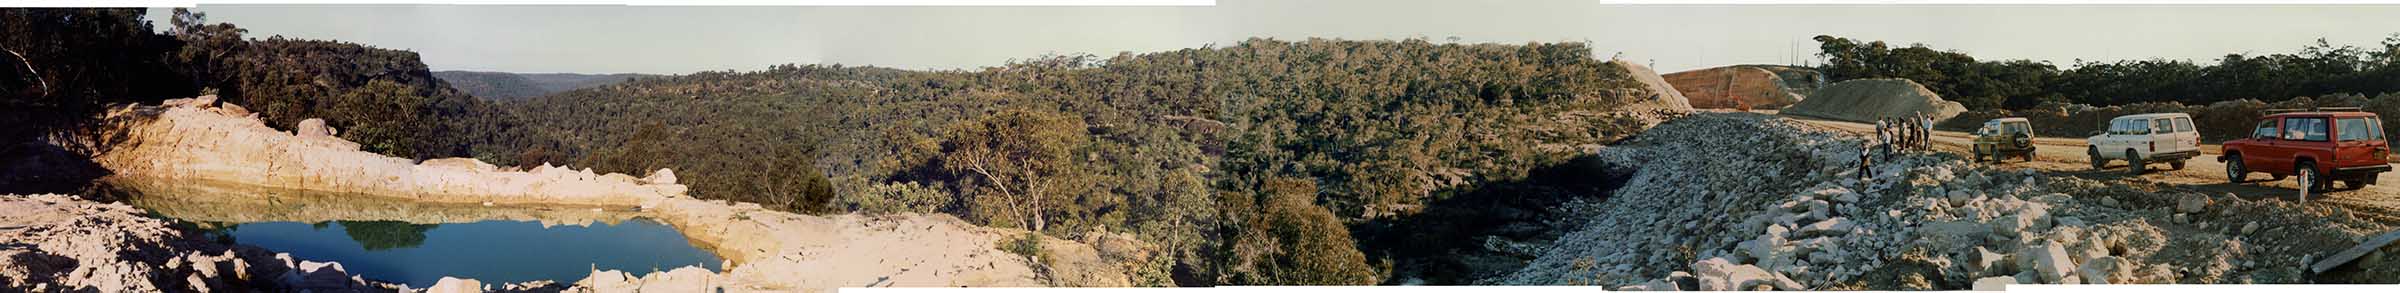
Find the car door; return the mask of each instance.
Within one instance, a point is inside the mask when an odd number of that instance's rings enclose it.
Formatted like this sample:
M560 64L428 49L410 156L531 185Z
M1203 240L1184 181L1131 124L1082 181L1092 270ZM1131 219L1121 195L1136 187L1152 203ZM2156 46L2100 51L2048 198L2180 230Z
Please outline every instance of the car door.
M2142 146L2136 146L2143 149L2145 157L2150 157L2162 153L2174 151L2181 146L2180 133L2176 132L2172 118L2164 117L2150 119L2151 134Z
M2281 148L2280 130L2280 119L2262 119L2254 129L2251 135L2252 144L2241 150L2243 154L2242 158L2247 168L2253 171L2264 172L2272 174L2289 174L2289 154L2284 152Z

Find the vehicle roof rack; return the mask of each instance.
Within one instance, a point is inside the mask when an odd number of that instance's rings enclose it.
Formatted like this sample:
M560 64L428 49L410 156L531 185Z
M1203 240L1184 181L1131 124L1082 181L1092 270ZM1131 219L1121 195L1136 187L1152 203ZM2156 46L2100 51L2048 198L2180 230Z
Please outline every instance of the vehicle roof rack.
M2315 112L2338 111L2360 111L2364 108L2358 107L2312 107L2314 108L2300 109L2286 108L2268 109L2262 111L2269 114L2281 113L2300 112Z

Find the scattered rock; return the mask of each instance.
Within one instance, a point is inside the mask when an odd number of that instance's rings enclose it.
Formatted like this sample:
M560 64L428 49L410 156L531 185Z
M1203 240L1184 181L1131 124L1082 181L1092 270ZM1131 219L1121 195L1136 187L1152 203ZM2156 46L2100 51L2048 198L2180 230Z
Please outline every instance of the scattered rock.
M2018 284L2017 279L2013 277L2000 276L1988 277L1976 279L1972 285L1972 290L1977 291L2006 291L2006 286Z
M445 276L441 278L432 286L427 288L426 293L478 293L483 292L484 287L481 282L473 279L462 279Z
M2043 283L2061 284L2068 278L2070 273L2075 270L2075 266L2064 246L2054 241L2044 240L2042 245L2026 247L2028 251L2018 254L2029 260L2033 270Z
M2205 210L2212 202L2208 197L2199 195L2186 195L2177 198L2175 207L2177 212L2182 213L2199 213Z

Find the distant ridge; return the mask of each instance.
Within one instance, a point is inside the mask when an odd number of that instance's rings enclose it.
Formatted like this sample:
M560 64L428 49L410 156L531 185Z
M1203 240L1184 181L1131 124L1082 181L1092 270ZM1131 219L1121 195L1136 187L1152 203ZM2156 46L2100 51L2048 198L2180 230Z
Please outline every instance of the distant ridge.
M512 101L560 92L593 87L622 82L630 79L646 77L654 77L660 75L623 73L615 74L543 73L524 73L465 71L440 71L434 73L435 77L447 82L457 89L469 94L486 100L503 101Z

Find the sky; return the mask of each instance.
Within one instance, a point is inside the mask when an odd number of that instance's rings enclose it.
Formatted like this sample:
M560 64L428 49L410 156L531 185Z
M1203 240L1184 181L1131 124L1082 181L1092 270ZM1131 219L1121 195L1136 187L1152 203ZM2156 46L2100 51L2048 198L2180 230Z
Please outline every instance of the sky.
M2376 46L2400 30L2399 6L2051 6L2013 5L1842 6L1622 5L1592 1L1393 0L1287 1L1219 0L1213 7L715 7L356 5L337 6L201 5L210 22L229 22L249 30L249 36L330 39L414 51L434 70L677 74L715 70L754 71L778 64L843 64L915 69L975 69L1043 55L1088 53L1105 56L1235 44L1249 38L1423 39L1474 43L1589 42L1596 58L1620 58L1650 65L1662 73L1736 64L1791 64L1812 62L1818 34L1966 52L1980 59L2025 59L2051 61L2063 68L2076 62L2163 58L2209 63L2228 53L2292 53L2322 37L2335 45ZM170 9L153 9L150 17L164 27Z

